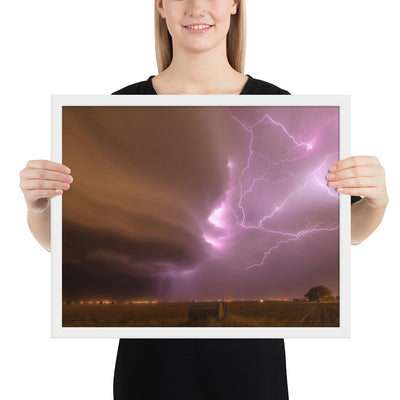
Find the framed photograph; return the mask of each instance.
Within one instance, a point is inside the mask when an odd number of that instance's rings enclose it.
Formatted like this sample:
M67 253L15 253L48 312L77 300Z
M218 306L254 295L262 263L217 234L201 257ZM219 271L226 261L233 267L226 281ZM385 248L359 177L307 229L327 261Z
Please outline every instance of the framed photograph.
M340 194L328 186L327 175L330 164L350 156L350 95L140 95L74 96L52 95L52 160L69 166L74 179L69 190L51 199L52 283L52 337L201 338L350 337L350 196Z

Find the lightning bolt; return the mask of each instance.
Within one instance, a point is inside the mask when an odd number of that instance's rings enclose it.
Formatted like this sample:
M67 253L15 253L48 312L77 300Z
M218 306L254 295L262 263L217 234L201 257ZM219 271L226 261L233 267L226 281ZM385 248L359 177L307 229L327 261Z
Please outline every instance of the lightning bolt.
M258 186L271 182L274 172L271 173L271 167L283 166L308 156L318 142L318 137L313 138L310 142L299 139L282 123L273 118L267 113L251 125L246 124L234 115L228 108L231 118L241 127L243 132L249 136L248 152L247 161L239 176L240 197L237 206L239 213L225 201L212 215L208 220L218 227L223 227L223 215L229 210L234 216L237 225L244 229L257 230L280 235L281 239L264 251L262 259L257 263L247 266L244 270L249 270L256 267L263 266L269 255L282 246L293 241L297 241L306 236L312 235L317 232L338 230L339 226L332 226L324 227L320 224L312 224L309 220L306 226L296 232L288 232L269 229L264 225L277 214L284 212L286 206L294 196L302 193L306 194L311 182L315 182L330 196L338 199L338 194L326 185L325 176L329 166L328 159L339 156L337 152L326 155L324 159L312 172L308 172L305 181L301 175L297 175L288 172L286 176L279 180L274 180L274 184L293 179L304 182L291 192L268 213L259 218L256 224L247 223L245 201L247 197L251 195ZM301 154L292 158L288 157L275 161L263 154L258 154L254 147L254 139L259 136L255 135L254 130L262 124L268 124L278 128L282 135L286 136L293 145L287 149L289 154L293 148L302 150ZM258 160L266 160L266 166L264 170L251 180L249 184L245 185L244 181L251 167ZM219 247L218 239L204 238L215 247ZM233 169L233 163L230 159L228 165L229 170ZM304 125L302 137L307 133ZM329 120L324 123L329 123L333 120Z

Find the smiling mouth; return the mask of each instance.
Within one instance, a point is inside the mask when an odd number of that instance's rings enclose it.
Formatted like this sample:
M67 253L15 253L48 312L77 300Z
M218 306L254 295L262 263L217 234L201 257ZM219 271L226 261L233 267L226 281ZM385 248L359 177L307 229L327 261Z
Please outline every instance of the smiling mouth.
M206 32L210 30L214 25L202 24L199 24L195 25L190 25L182 26L186 29L192 32L197 33Z
M201 24L198 24L194 25L183 25L184 28L189 29L193 31L204 31L209 29L213 27L215 25Z

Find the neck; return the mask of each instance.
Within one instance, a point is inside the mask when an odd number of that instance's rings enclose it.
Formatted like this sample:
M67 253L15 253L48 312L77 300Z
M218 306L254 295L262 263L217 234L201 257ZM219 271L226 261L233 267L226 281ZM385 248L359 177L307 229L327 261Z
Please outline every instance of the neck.
M164 72L165 76L168 76L168 81L174 84L178 91L184 94L194 94L208 92L214 92L225 86L227 79L239 73L232 68L228 61L226 53L226 43L222 42L217 46L207 51L198 52L190 51L176 47L173 48L173 58L170 65Z

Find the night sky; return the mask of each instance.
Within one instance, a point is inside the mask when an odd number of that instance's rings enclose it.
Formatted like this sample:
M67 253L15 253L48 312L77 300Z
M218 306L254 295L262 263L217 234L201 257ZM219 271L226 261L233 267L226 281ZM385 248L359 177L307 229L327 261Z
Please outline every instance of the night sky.
M120 299L141 299L165 301L220 299L288 298L301 297L313 286L324 285L339 295L339 197L336 191L328 187L326 177L329 165L339 159L339 107L285 107L237 106L228 107L124 106L64 106L62 117L62 163L70 167L74 181L62 197L62 238L63 298L86 299L97 297Z

